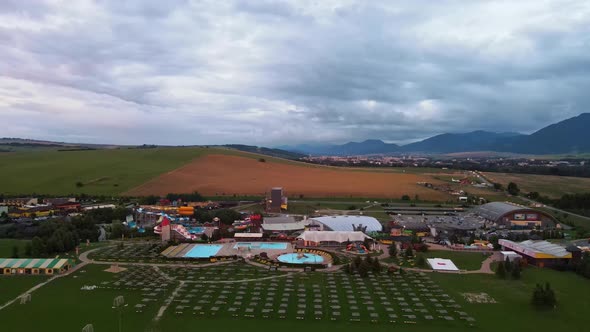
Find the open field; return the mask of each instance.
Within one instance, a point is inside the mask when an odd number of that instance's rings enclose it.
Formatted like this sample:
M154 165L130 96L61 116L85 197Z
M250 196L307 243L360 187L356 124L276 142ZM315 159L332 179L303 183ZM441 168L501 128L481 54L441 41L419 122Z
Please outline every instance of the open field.
M301 195L315 197L331 196L336 197L400 197L405 194L413 196L417 194L424 200L446 200L448 195L417 185L418 181L433 181L430 177L414 174L403 174L391 172L373 172L366 170L344 169L320 167L302 167L298 165L278 163L269 160L262 162L248 158L224 155L206 155L180 168L162 175L127 192L128 195L146 195L153 194L160 195L172 192L188 192L197 191L206 195L260 195L273 186L284 186L291 196Z
M571 177L544 175L525 174L505 173L490 173L485 173L486 178L493 182L497 182L507 186L509 182L513 182L517 184L523 193L536 191L542 195L553 198L558 198L565 194L581 193L590 191L590 178Z
M138 185L160 174L174 169L203 154L205 149L193 148L158 148L156 149L127 149L105 150L75 151L62 152L54 151L11 153L0 154L0 180L2 193L9 194L28 194L33 193L56 194L86 193L91 194L116 194ZM81 182L83 187L76 186L76 182Z
M44 276L2 276L0 279L0 306L13 299L22 293L28 290L34 286L48 279L48 277ZM0 311L0 317L3 315Z
M561 272L549 269L543 269L528 267L523 270L521 280L502 280L493 275L457 275L441 273L433 273L431 278L442 286L452 296L459 299L459 303L465 306L466 310L478 320L478 327L475 331L560 331L565 330L575 332L587 331L590 321L590 316L581 313L590 311L590 303L584 294L590 294L590 283L584 278L571 272ZM535 284L549 282L556 295L558 303L557 309L542 311L538 311L532 308L530 301ZM461 293L480 293L485 292L499 303L492 304L481 304L469 303L462 297Z

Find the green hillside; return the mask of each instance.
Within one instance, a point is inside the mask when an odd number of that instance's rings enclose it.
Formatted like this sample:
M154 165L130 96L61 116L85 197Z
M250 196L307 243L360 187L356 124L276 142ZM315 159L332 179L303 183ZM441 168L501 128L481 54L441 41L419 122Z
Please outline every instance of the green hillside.
M142 183L160 174L177 168L193 159L206 153L210 149L198 148L178 148L133 149L94 150L84 151L52 151L8 153L0 154L0 191L5 194L27 194L31 193L46 194L74 194L78 193L97 194L118 194ZM78 187L77 182L81 182L84 186Z

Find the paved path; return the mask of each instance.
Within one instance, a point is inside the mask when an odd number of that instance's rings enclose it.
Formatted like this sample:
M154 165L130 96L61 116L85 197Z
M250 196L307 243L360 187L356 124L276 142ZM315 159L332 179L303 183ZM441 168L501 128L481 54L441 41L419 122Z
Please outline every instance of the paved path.
M83 252L79 257L80 261L84 263L90 264L107 265L122 265L141 266L164 267L173 267L196 268L200 268L212 266L219 265L234 263L235 261L232 260L209 263L199 264L173 263L156 263L128 262L106 261L98 261L88 258L88 255L93 252L107 247L102 247Z
M158 311L158 312L154 318L154 321L157 321L162 317L169 306L173 301L180 291L180 289L184 286L185 282L181 280L178 286L166 300L165 299L164 305L162 305Z

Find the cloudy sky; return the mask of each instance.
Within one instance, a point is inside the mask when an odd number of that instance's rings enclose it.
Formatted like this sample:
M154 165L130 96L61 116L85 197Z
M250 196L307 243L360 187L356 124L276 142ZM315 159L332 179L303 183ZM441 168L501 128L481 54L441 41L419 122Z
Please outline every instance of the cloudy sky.
M505 1L358 1L336 0L251 1L145 0L63 1L1 0L0 9L0 136L79 142L133 144L201 144L240 143L270 146L301 143L337 143L375 138L403 144L444 132L467 132L475 129L529 132L556 121L590 110L590 1L509 0Z

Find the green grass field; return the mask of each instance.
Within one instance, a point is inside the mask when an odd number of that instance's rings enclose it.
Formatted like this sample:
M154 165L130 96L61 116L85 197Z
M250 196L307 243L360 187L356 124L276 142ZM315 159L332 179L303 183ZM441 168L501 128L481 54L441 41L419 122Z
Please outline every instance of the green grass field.
M8 194L28 194L32 193L57 194L85 193L92 194L117 194L125 191L163 173L174 169L205 153L205 149L193 148L158 148L156 149L132 149L77 151L62 152L54 151L14 153L0 155L0 183L2 183L2 192ZM75 186L77 182L81 182L85 185L81 187Z
M439 273L432 274L431 278L437 282L464 306L478 321L477 331L567 331L578 332L587 331L590 323L590 316L583 314L590 310L590 303L587 299L587 294L590 294L590 281L571 272L560 272L548 269L542 269L527 267L523 271L521 280L500 280L494 275L454 275ZM556 293L558 304L557 310L539 311L532 308L530 301L535 284L549 282ZM461 293L480 293L485 292L498 302L494 304L471 304L463 299Z
M558 198L566 194L581 193L588 192L590 187L590 179L588 178L542 175L506 173L491 173L489 172L484 174L489 181L500 183L506 187L509 182L513 182L517 184L523 193L534 192L538 192L542 195L554 198Z
M0 306L11 300L15 298L22 293L28 290L34 286L48 279L48 277L42 276L0 276ZM2 312L0 312L0 317L2 316Z
M13 252L12 252L14 245L18 246L19 250L19 257L24 257L24 254L26 242L27 243L31 241L27 240L5 239L0 239L0 258L8 258L12 257Z
M93 323L95 331L118 331L118 312L112 308L112 299L123 294L128 305L121 310L123 331L150 331L169 332L201 330L238 331L242 332L283 331L287 332L305 330L310 332L331 330L345 332L366 329L377 331L496 331L500 329L508 331L585 331L590 321L587 315L579 314L590 310L590 302L585 300L590 292L590 283L576 274L529 267L523 270L522 280L500 280L494 275L463 275L439 273L429 273L422 276L408 272L402 277L383 276L371 279L359 279L340 274L330 276L324 273L291 275L292 284L287 284L285 274L235 263L231 265L197 269L177 268L160 268L161 272L145 267L131 267L125 272L114 274L102 271L109 266L89 265L71 275L57 279L32 294L32 301L24 305L16 303L0 311L3 327L9 331L79 331L86 323ZM380 310L380 301L392 301L398 315L407 307L400 306L403 301L413 302L412 296L418 296L430 312L444 309L448 312L437 314L458 317L463 312L476 319L472 326L461 320L447 321L437 318L431 321L419 318L406 323L403 317L393 322L381 319L388 313ZM558 309L538 312L529 305L533 287L538 282L550 282L558 300ZM29 276L0 277L0 303L7 301L42 279ZM431 280L461 308L452 308L444 301L438 306L425 300L421 288L413 285L416 280L427 286ZM265 297L285 293L290 286L293 296L286 302L291 309L285 318L281 319L276 312L283 297L279 296L271 306L275 310L264 319ZM345 300L350 293L361 300L364 291L375 301L380 320L373 323L366 318L373 311L362 301L348 305ZM188 280L159 322L155 323L153 319L163 302L179 284L177 280ZM466 302L462 293L486 293L498 302L494 304L478 304ZM244 283L218 284L214 280L239 280L243 278L263 278L274 276L279 278ZM343 318L334 318L330 314L334 305L340 305ZM304 303L305 319L296 319L295 311ZM236 301L245 301L234 315L229 311ZM362 318L358 321L348 319L352 311L358 311ZM248 301L256 301L258 295L261 301L258 306L249 306ZM94 290L82 290L82 286L96 286L102 287ZM244 314L244 309L252 308L252 318ZM340 299L337 303L329 302L333 295ZM379 300L380 294L387 295L385 300ZM216 314L212 310L213 306L220 307ZM164 278L161 273L171 276L172 280ZM318 305L316 293L322 294ZM346 294L347 285L354 290ZM195 305L204 306L203 309L193 309ZM136 304L146 304L138 310ZM301 302L302 293L308 294ZM199 280L210 282L203 285ZM406 300L399 300L400 294ZM146 302L145 298L155 299Z

